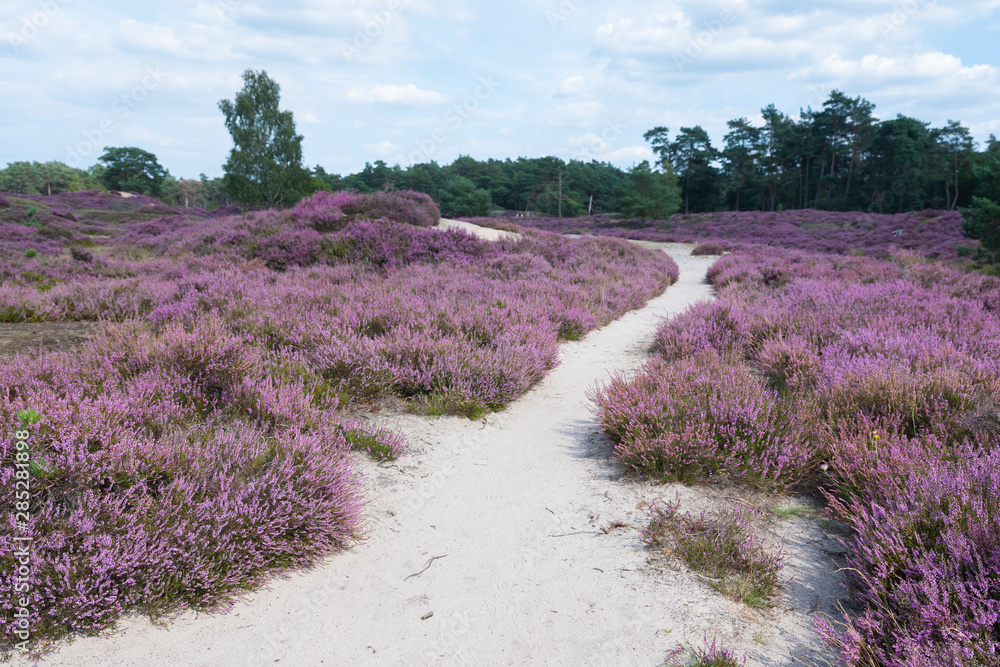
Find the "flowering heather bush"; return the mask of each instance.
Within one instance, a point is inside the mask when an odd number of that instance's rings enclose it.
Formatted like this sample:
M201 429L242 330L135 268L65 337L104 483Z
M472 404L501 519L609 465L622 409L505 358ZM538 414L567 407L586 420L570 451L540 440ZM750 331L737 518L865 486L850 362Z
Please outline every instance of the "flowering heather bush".
M850 544L848 584L864 611L839 634L828 622L822 628L829 642L841 648L844 664L855 666L991 665L1000 663L1000 534L996 443L1000 441L1000 280L924 262L912 253L895 253L888 261L756 247L720 258L708 273L721 292L717 302L700 304L662 326L656 335L656 358L630 382L616 380L597 395L602 417L624 461L639 451L650 461L668 461L667 475L684 472L689 460L705 457L702 468L722 467L728 455L714 444L684 457L674 455L676 443L714 423L715 416L691 395L697 386L720 387L712 397L719 403L729 400L726 388L752 377L767 383L777 408L813 435L814 457L793 470L804 473L823 460L827 477L819 477L836 516L856 529ZM638 426L623 430L618 412L635 411Z
M6 208L10 206L10 204L8 200L1 194L0 195L0 208Z
M671 662L671 667L744 667L746 663L746 656L738 661L734 653L719 646L715 637L710 642L706 637L703 641L703 647L695 647L689 648L681 644L667 654ZM684 662L680 661L687 656Z
M700 242L690 253L694 256L709 256L713 255L717 256L725 253L725 246L720 243L712 241Z
M782 566L782 555L758 536L756 529L762 518L761 511L739 502L717 505L711 514L705 511L696 516L689 512L680 513L680 498L664 505L654 504L651 513L651 521L643 533L643 538L649 548L681 560L693 570L713 579L713 588L752 607L769 607L778 587L778 573Z
M747 368L734 367L710 353L669 363L655 359L634 378L618 375L592 396L599 406L599 419L604 429L617 444L616 456L626 468L653 477L692 483L720 475L761 489L784 490L797 483L808 469L813 452L809 430L764 382Z
M41 420L30 430L30 457L39 464L33 471L30 531L33 538L32 589L35 593L31 626L38 637L56 637L69 632L93 632L108 627L126 609L137 607L156 614L184 604L209 609L227 601L233 592L252 586L271 570L307 565L348 541L358 523L360 497L345 451L351 446L347 434L365 435L391 448L399 445L398 437L340 420L312 383L264 376L265 359L230 333L222 319L208 317L190 329L171 325L159 336L136 324L109 329L79 352L13 357L0 373L5 390L0 403L0 422L6 425L0 448L2 480L14 489L16 413L31 406L40 408ZM6 576L13 577L15 524L12 504L8 499L8 518L0 528ZM14 595L11 578L3 589L6 637L12 636Z
M454 232L440 233L427 233L420 230L381 220L372 222L362 221L351 224L335 237L330 237L324 247L330 260L335 262L360 263L383 270L390 270L413 264L443 264L451 266L462 266L484 257L489 244L465 233Z
M318 231L336 231L351 221L360 219L367 220L385 219L421 227L433 227L441 217L435 202L426 194L408 190L400 191L383 190L370 194L363 194L343 191L334 193L319 191L301 202L291 210L296 218L308 220Z
M0 222L0 263L8 265L15 263L14 258L33 248L39 255L48 257L60 254L67 245L61 238L54 239L43 236L39 228L27 227L20 224ZM20 263L16 263L20 269Z
M859 254L886 259L894 249L907 249L928 257L950 262L960 259L958 248L973 248L979 244L962 235L961 213L929 210L891 215L857 212L835 212L803 209L779 212L727 212L673 216L670 221L621 221L598 216L578 218L529 218L519 222L541 229L563 233L603 235L650 241L695 243L706 240L726 243L728 249L759 244L809 251L842 254Z
M922 474L910 476L905 483L881 488L892 491L876 501L855 500L846 505L833 499L833 507L855 528L854 549L848 557L848 581L857 599L864 604L866 611L858 618L849 620L845 631L839 638L830 623L820 625L829 642L841 648L843 661L851 665L932 666L996 665L1000 657L1000 484L997 479L1000 451L958 450L962 456L956 461L921 459Z
M125 222L149 219L166 216L184 215L205 217L206 213L199 209L178 209L168 205L155 198L143 195L133 194L127 197L118 192L106 191L81 191L79 192L67 192L49 196L33 195L17 195L20 197L38 202L40 207L45 207L52 215L72 220L121 224Z
M97 211L103 210L124 212L157 207L166 211L177 212L181 210L165 205L158 199L145 195L133 194L128 197L123 197L120 193L111 191L92 191L65 192L49 196L42 196L22 195L53 206L60 206L70 210L84 209Z
M323 191L317 191L311 196L300 201L291 211L297 218L308 221L317 230L322 232L337 231L347 224L351 220L344 209L353 210L360 195L352 192L342 191L334 193Z
M107 629L128 609L158 614L183 606L214 608L278 570L307 565L350 542L357 526L360 499L347 450L365 451L375 459L395 459L406 446L398 433L345 417L347 405L392 394L406 398L415 410L477 415L504 407L556 365L559 339L576 337L637 307L677 279L677 267L667 256L612 239L574 241L534 230L519 242L487 243L460 232L443 232L395 222L355 220L336 232L320 232L311 213L262 211L210 219L176 215L124 224L124 231L74 254L65 244L46 257L7 256L0 261L0 319L11 321L105 320L100 334L77 351L15 356L0 368L0 480L14 489L16 414L25 409L38 409L42 420L31 428L33 572L32 635L41 640ZM7 648L14 628L13 545L18 533L11 496L0 532L0 565L8 578L0 595ZM107 224L66 221L72 230Z
M388 219L421 227L433 227L441 217L438 207L430 196L416 191L404 190L402 191L380 191L366 195L360 195L352 206L348 206L345 212L361 219Z

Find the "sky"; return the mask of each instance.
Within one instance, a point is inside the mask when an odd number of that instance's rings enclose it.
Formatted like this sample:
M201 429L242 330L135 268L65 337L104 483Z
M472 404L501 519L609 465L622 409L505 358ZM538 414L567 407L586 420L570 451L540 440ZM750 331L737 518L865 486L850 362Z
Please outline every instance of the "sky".
M152 152L175 177L219 176L232 144L217 102L236 97L246 69L263 70L281 85L281 107L292 111L303 142L304 164L343 174L359 171L367 161L406 165L433 160L446 165L462 154L479 159L553 156L610 162L624 168L653 156L642 135L652 127L703 126L720 147L728 120L745 117L760 125L760 110L770 104L795 118L803 108L819 108L832 89L872 101L880 119L906 114L940 127L950 119L961 121L981 144L1000 128L1000 0L818 0L810 3L787 0L433 0L180 0L140 3L111 0L4 0L0 5L0 167L12 161L60 161L82 169L94 164L106 146L135 146Z

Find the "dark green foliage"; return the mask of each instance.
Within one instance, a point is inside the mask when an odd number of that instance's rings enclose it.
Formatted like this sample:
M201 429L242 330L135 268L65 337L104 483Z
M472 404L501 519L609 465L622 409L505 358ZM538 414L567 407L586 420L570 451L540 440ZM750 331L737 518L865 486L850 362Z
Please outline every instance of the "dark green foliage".
M51 195L67 192L102 189L103 185L93 169L89 171L72 168L62 163L53 161L46 163L19 161L8 164L5 169L0 169L0 192L35 195Z
M719 173L713 163L719 156L718 151L712 147L709 135L700 125L692 128L682 127L676 139L670 146L671 165L677 175L684 193L684 213L711 211L716 210Z
M26 212L27 220L23 223L27 226L36 227L40 227L41 225L37 218L38 210L38 204L32 203L27 206Z
M328 173L320 166L312 171L313 187L334 190L351 189L364 193L371 193L389 186L402 190L409 189L428 194L439 202L445 215L466 217L449 209L448 198L465 199L474 203L474 209L483 210L487 194L492 206L512 211L554 215L575 216L589 213L607 213L620 211L628 173L609 163L575 160L566 161L553 157L477 161L469 156L461 156L450 165L442 166L435 162L414 164L404 169L398 165L389 166L381 160L365 164L363 171L343 177ZM473 184L474 197L468 194L468 184L456 185L456 179L466 179Z
M258 72L248 69L243 73L244 87L236 96L235 101L221 100L218 106L226 118L225 123L235 143L225 164L224 189L235 201L272 207L293 204L310 192L311 180L309 174L302 166L302 136L297 134L292 112L279 110L280 86L263 71Z
M97 159L104 167L101 176L102 183L106 189L128 192L134 192L145 195L159 197L162 193L163 185L168 173L158 162L154 154L135 147L105 148L104 154Z
M973 200L972 206L963 211L963 232L971 238L978 239L982 242L985 251L995 263L1000 257L1000 204L989 199L978 197Z
M668 218L676 212L680 204L680 195L677 179L672 171L658 172L652 171L647 160L631 169L628 176L626 194L622 202L621 214L625 217L647 220Z
M443 215L450 218L457 217L476 217L487 216L492 205L490 191L483 189L477 189L473 181L465 177L459 176L448 181L444 190L439 199L439 204Z

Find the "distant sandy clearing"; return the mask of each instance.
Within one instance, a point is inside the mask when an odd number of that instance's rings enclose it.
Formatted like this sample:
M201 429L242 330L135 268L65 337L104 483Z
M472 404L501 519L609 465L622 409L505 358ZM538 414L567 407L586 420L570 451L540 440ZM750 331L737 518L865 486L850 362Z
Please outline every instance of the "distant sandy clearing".
M521 239L521 235L516 233L488 228L483 227L467 222L441 218L437 228L442 229L461 229L480 238L490 241L495 241L508 239L517 241Z

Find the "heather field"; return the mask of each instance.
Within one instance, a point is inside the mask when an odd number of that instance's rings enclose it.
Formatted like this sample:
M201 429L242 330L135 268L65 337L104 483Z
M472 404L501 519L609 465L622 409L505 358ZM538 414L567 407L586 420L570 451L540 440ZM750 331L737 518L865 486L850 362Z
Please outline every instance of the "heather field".
M405 191L366 195L320 192L288 210L180 210L146 197L90 192L44 197L6 196L0 203L0 324L21 328L98 323L75 349L21 349L0 368L5 484L27 483L28 495L10 500L2 533L6 638L16 637L17 536L32 535L33 637L43 642L106 631L127 614L221 609L285 571L307 567L360 541L366 506L388 507L358 471L366 456L387 465L414 444L377 414L454 415L461 424L503 410L557 367L561 342L575 341L644 304L679 279L678 266L666 255L614 237L702 242L684 261L683 289L697 289L711 256L727 251L706 273L718 297L689 307L679 292L676 314L657 328L649 357L638 371L616 373L588 393L618 463L637 480L703 485L682 500L621 505L631 509L595 535L630 526L632 509L645 518L634 534L652 554L671 554L700 580L668 589L673 596L714 595L710 627L728 625L725 597L761 614L758 627L795 621L774 611L806 575L819 588L824 572L785 574L795 559L765 535L768 512L738 499L704 503L713 488L744 487L755 499L810 494L826 506L826 516L849 527L842 571L852 600L845 617L817 613L812 630L850 667L1000 665L1000 458L1000 280L941 263L967 254L958 214L932 212L895 216L801 212L691 216L637 230L595 220L523 220L550 230L511 226L505 219L471 220L519 233L495 242L440 227L437 206L426 195ZM513 461L491 446L450 481L427 469L437 493L410 506L449 543L435 558L470 547L469 528L437 531L470 507L503 507L482 515L516 545L528 516L544 545L587 532L555 515L584 512L579 488L534 505L580 471L567 459L556 483L543 470L562 445L555 441L586 404L585 383L573 379L602 361L572 358L574 372L525 406L478 438L529 443ZM497 559L513 558L515 575L469 558L469 572L488 568L484 586L521 586L538 573L539 595L568 575L564 559L532 561L537 546L495 549ZM353 567L362 591L392 568L405 583L420 563L387 563L370 553ZM413 590L378 584L382 596L410 595L390 612L345 599L365 626L406 610ZM692 659L738 661L724 640L707 637ZM399 523L404 533L386 557L399 559L426 528ZM462 618L484 629L508 617L489 605ZM605 572L589 563L596 552L559 542L569 560L577 552L589 578ZM456 583L444 569L428 596ZM750 630L728 634L748 653ZM579 592L553 589L553 607ZM436 426L409 426L425 442ZM581 403L562 404L572 384ZM547 444L529 444L539 428ZM451 424L438 445L462 428ZM587 579L588 592L608 585ZM299 632L319 632L306 619Z
M831 618L819 621L821 633L850 667L926 667L1000 664L1000 483L997 476L1000 436L1000 280L959 271L906 252L892 252L886 260L758 246L721 257L707 274L718 290L718 300L697 305L659 327L651 359L636 375L618 375L593 393L605 431L615 440L618 460L640 476L691 483L725 479L765 491L810 491L823 493L833 516L851 526L844 572L856 608L845 625ZM940 243L923 249L943 255Z
M707 241L717 241L730 250L760 244L792 249L842 254L854 254L886 259L893 249L910 250L928 258L952 261L972 255L980 243L963 236L961 212L929 210L891 215L857 212L835 212L804 209L778 212L753 211L674 215L670 220L626 221L599 216L571 218L538 218L516 219L520 223L535 228L567 234L588 234L646 241L692 243ZM496 225L500 219L470 218L472 222L486 226Z
M677 279L677 267L667 256L615 239L573 239L527 229L520 239L489 243L459 231L429 229L440 216L428 196L405 192L364 195L318 193L288 211L184 211L142 197L92 192L30 198L8 195L0 204L0 321L21 326L100 320L99 333L75 350L19 353L5 360L1 373L0 417L10 436L2 440L3 484L26 480L31 492L8 504L2 534L4 643L15 637L16 536L31 535L35 555L29 582L35 597L30 623L36 640L107 630L128 609L156 615L183 608L216 609L280 571L312 564L356 540L362 499L350 450L363 450L377 460L397 458L407 445L397 431L363 418L367 410L388 403L422 414L455 414L473 418L504 408L556 366L558 346L641 306Z

